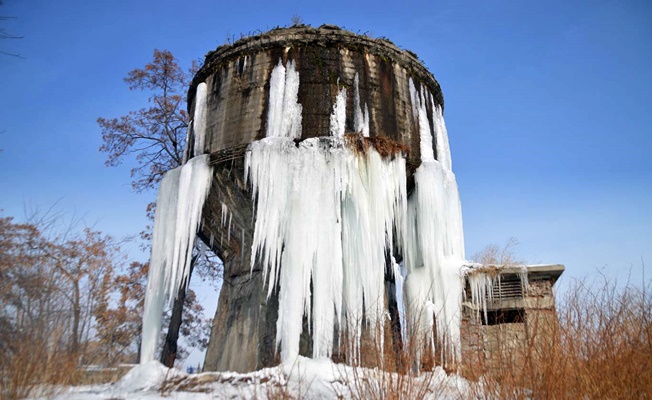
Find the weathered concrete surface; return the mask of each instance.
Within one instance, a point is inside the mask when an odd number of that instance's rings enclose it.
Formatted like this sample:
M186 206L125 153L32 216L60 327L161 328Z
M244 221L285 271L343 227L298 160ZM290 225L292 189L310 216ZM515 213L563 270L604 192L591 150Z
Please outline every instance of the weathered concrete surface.
M245 185L243 155L248 144L265 136L270 74L279 61L285 64L290 60L294 61L300 77L298 100L302 107L302 139L329 135L330 117L336 97L342 87L347 87L346 131L354 131L354 77L358 73L361 107L368 106L370 117L370 136L384 136L408 146L408 182L420 159L418 122L413 116L408 84L411 77L418 91L423 85L430 91L436 104L443 106L443 96L438 83L413 54L400 50L389 41L360 36L328 25L319 28L301 27L274 30L261 35L240 40L230 46L222 46L207 55L205 64L195 77L188 95L191 110L197 84L205 81L208 87L206 144L204 151L210 154L215 167L214 182L203 212L202 237L224 262L224 279L205 362L205 370L228 370L244 372L276 364L275 345L277 310L276 290L269 299L259 266L250 266L253 223L251 194ZM307 335L301 342L301 354L310 354L311 343ZM233 216L222 226L222 203Z

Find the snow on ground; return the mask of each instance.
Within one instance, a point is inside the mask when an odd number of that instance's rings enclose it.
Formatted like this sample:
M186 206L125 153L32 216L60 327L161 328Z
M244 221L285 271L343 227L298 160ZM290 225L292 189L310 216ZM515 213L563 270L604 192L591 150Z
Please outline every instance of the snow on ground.
M176 399L202 400L207 399L276 399L280 398L329 399L385 398L401 389L401 398L415 398L444 399L471 398L477 384L471 383L456 375L448 375L440 368L407 380L395 373L382 372L377 369L355 368L341 364L336 364L327 359L312 359L300 357L294 362L249 373L211 372L190 375L175 369L168 369L156 361L138 365L116 383L98 385L61 388L55 396L50 395L46 398L59 400Z

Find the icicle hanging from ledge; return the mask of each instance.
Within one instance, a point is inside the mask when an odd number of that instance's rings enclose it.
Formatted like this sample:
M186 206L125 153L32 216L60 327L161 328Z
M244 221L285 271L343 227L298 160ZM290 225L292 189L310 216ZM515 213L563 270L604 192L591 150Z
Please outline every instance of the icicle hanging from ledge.
M202 82L197 87L194 101L195 103L195 107L193 121L194 143L194 148L193 155L198 156L204 154L206 130L207 95L207 87L206 83Z
M200 221L203 204L208 194L212 179L212 168L208 164L208 155L203 155L192 159L182 166L167 172L164 176L159 189L152 241L152 249L144 307L141 352L141 363L154 360L161 327L161 318L166 298L171 306L181 285L187 285L193 245Z
M354 78L354 102L355 106L354 115L354 128L357 133L361 133L365 137L369 137L369 110L367 104L364 105L364 113L361 106L359 87L359 76L356 71Z
M407 274L405 282L406 306L410 328L420 330L434 345L433 323L436 327L437 342L444 346L441 352L443 363L460 360L461 354L460 331L463 279L460 270L464 262L464 245L460 202L455 176L450 169L450 154L441 109L433 103L430 94L423 87L419 93L410 79L409 86L414 116L420 131L420 146L422 163L415 172L415 191L409 201L408 210L408 230L405 253ZM428 117L427 100L431 101L433 120L432 130ZM434 159L433 130L438 159Z
M301 120L302 106L298 103L299 73L296 69L294 61L288 61L287 69L283 64L279 58L279 64L273 69L270 80L270 94L269 98L266 137L281 137L300 138L301 134Z
M521 293L526 294L529 287L528 276L528 268L524 265L486 265L478 263L468 263L462 267L462 272L469 284L471 297L466 299L471 301L472 306L476 310L478 314L482 311L485 321L488 320L488 306L494 302L494 289L497 288L497 292L501 293L502 275L507 271L512 274L516 270L516 275L520 281Z

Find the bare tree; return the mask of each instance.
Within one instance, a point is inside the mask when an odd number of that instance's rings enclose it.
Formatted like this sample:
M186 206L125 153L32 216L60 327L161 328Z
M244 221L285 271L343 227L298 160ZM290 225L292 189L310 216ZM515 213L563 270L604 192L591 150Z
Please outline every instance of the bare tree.
M182 164L187 130L189 121L188 113L184 109L183 93L191 78L193 69L187 73L183 71L170 51L155 50L152 61L143 68L131 71L124 80L131 90L145 90L150 92L149 106L130 112L126 115L118 118L107 119L99 117L97 121L101 128L103 143L99 150L107 154L106 166L118 166L125 158L134 157L137 164L131 171L132 187L139 192L156 188L165 172Z
M70 354L80 354L80 343L88 341L94 310L100 302L106 301L113 288L113 279L114 264L117 260L119 255L119 249L116 242L109 236L104 235L87 227L78 237L62 241L44 241L44 253L49 260L55 272L61 276L58 286L70 306L71 327L70 338Z
M518 238L510 237L503 246L496 244L489 244L471 257L473 261L486 265L504 265L502 266L524 264L525 262L516 255L515 250L519 243Z

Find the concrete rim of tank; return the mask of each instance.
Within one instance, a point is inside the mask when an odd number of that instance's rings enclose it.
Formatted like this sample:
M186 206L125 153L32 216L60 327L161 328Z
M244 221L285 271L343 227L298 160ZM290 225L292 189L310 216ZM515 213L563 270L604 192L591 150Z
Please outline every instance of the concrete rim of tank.
M274 48L313 46L336 46L377 55L386 58L408 70L413 77L428 87L438 104L444 107L444 99L441 87L431 72L427 69L413 52L400 49L385 37L374 38L345 30L335 25L324 24L317 28L305 25L297 25L286 28L276 28L258 35L244 37L229 45L222 45L206 54L204 64L195 75L190 85L187 98L189 112L198 85L217 71L224 63L247 54L252 54Z

